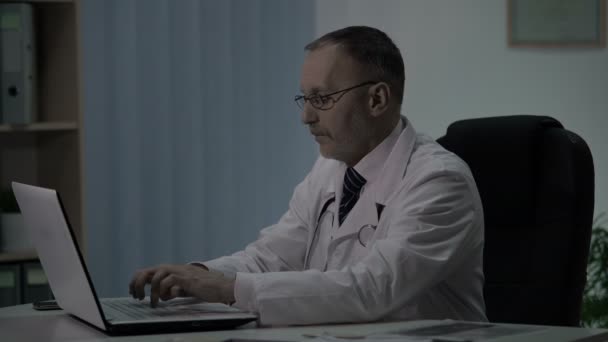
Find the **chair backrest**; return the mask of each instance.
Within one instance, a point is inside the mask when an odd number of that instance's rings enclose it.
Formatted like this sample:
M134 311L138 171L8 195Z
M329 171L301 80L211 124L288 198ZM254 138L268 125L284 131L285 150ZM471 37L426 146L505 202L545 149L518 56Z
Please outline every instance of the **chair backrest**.
M488 318L493 322L578 326L580 322L582 295L586 280L586 271L593 217L594 197L594 166L589 148L579 136L563 128L560 122L548 116L516 115L465 120L452 123L448 128L446 135L438 139L439 143L462 158L470 167L476 181L484 207L485 225L484 267L485 278L484 293Z

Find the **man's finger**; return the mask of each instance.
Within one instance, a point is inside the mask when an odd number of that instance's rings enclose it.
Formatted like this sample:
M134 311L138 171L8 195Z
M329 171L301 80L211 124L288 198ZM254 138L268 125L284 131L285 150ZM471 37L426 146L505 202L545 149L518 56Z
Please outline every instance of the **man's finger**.
M130 285L130 291L134 298L142 300L145 296L145 286L151 279L154 273L155 268L148 268L150 269L145 269L138 272L136 274L133 278Z
M185 277L177 275L173 275L173 284L179 287L180 292L178 296L195 297L202 299L200 291L195 291L193 290L203 285L202 279L199 278L197 279L189 276Z
M163 281L166 277L170 275L171 271L168 267L159 268L152 278L150 282L151 287L150 290L150 305L155 308L159 299L160 291L160 287L161 281Z
M185 293L183 289L178 285L175 285L171 287L171 294L172 298L180 297L184 297L185 295Z
M133 276L129 283L129 294L131 294L135 299L136 285L136 284L138 280L142 275L143 277L144 270L137 270L133 275Z
M172 289L175 287L180 288L179 285L175 285L175 276L176 275L172 274L163 279L160 283L159 295L160 299L164 301L177 297L177 295L173 295L174 290Z

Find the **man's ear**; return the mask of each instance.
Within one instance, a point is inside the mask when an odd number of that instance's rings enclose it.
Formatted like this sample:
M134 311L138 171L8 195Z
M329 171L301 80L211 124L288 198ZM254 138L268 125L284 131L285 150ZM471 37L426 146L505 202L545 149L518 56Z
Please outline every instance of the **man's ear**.
M379 82L371 86L368 91L369 97L369 104L370 112L372 116L379 116L387 110L389 106L389 101L391 97L390 88L387 83L383 82Z

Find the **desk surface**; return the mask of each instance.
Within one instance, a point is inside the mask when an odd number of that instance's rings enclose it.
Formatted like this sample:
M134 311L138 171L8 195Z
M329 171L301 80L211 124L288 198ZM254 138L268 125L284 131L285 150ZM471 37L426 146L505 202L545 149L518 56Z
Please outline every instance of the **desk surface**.
M206 342L217 342L232 338L285 341L300 341L311 335L320 335L326 333L337 336L367 335L373 333L380 333L418 327L428 326L441 323L441 321L419 321L365 324L353 324L297 327L275 328L244 328L233 330L159 335L129 336L111 337L96 329L68 315L62 311L34 311L29 304L11 307L0 308L0 341L102 341L106 340L119 341L152 341L175 342L197 341ZM534 342L544 341L551 342L567 341L590 342L608 341L608 330L564 327L532 326L501 324L500 327L515 328L535 328L529 332L521 334L500 337L489 340L495 342L507 342L511 341ZM350 341L346 339L334 339L334 341Z

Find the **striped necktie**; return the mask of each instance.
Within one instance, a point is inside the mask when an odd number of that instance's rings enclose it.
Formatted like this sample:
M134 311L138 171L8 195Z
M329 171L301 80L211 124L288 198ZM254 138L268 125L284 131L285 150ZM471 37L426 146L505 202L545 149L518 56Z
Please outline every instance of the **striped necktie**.
M358 173L353 167L348 167L345 173L343 185L343 191L339 209L339 220L340 226L352 208L353 208L359 197L361 189L366 182L365 178Z

